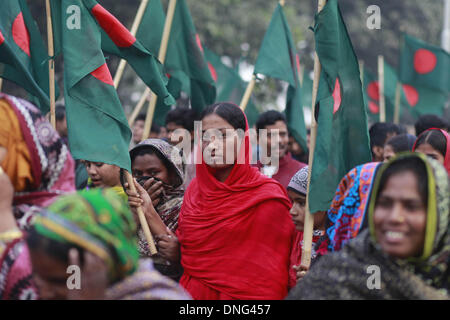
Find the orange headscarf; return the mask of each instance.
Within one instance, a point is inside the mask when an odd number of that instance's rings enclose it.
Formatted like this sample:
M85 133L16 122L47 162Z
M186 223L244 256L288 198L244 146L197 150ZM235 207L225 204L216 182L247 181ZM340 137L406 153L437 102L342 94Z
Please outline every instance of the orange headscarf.
M18 119L14 111L5 99L0 99L0 146L7 149L7 153L3 160L0 163L1 166L9 177L14 187L15 192L20 192L25 190L33 183L33 179L30 154L22 133Z

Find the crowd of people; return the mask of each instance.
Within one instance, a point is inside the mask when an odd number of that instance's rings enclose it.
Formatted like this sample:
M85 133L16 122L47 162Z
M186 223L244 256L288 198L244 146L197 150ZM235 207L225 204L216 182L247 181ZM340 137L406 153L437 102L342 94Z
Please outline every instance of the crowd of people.
M244 112L233 103L219 102L208 107L199 115L191 109L178 107L168 112L164 127L153 124L149 138L142 141L145 117L138 115L132 128L133 134L129 153L136 192L128 183L123 169L111 164L71 158L63 105L58 106L55 129L33 104L15 97L0 93L0 299L193 299L197 300L258 299L448 299L450 286L450 238L449 225L450 203L450 123L434 115L424 115L416 121L414 136L401 125L390 123L374 123L369 131L372 162L359 165L343 176L328 211L314 213L312 261L310 266L301 265L309 170L307 163L308 154L289 133L285 116L274 110L262 113L255 125L258 134L264 128L273 139L258 138L255 145L248 134L234 134L195 143L195 121L200 121L201 129L248 133L250 129ZM142 209L157 248L157 254L152 254L138 216L138 207ZM68 270L72 265L80 267L81 281L75 289L69 285ZM259 157L261 148L279 160L277 166L263 164ZM370 266L379 268L380 277L369 286ZM213 161L204 161L204 151L214 145ZM177 147L184 139L189 139L190 149ZM187 134L180 137L176 129L183 129Z

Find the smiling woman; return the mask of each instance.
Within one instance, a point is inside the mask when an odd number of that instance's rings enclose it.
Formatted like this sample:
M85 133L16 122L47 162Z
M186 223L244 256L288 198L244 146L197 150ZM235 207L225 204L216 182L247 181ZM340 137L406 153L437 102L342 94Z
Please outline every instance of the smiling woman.
M290 293L289 299L448 299L450 286L449 277L450 238L449 229L450 193L448 177L442 165L420 153L405 153L398 156L382 166L377 173L372 191L368 210L370 231L366 230L339 251L322 257ZM373 265L379 269L377 290L373 290L370 270Z

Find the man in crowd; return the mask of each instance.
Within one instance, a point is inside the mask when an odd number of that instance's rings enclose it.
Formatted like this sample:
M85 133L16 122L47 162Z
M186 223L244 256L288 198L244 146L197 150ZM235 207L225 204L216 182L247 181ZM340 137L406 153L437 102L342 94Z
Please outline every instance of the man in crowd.
M404 132L400 127L393 123L387 123L377 122L372 125L369 130L370 142L370 146L372 154L372 162L382 162L384 159L384 143L392 137L396 135Z
M294 160L288 149L289 143L289 135L285 116L281 113L275 110L271 110L261 114L256 123L256 127L258 138L258 142L260 146L260 151L267 150L267 157L269 158L278 157L278 163L277 167L273 162L262 164L261 152L260 152L257 164L258 169L263 173L271 177L281 183L286 188L294 174L307 164ZM278 154L272 155L272 147L276 148L275 143L278 143ZM266 136L261 130L263 129L267 130ZM275 140L272 139L272 132L275 133L274 138ZM278 139L275 138L278 135Z
M430 114L425 114L427 115L422 115L416 122L414 126L415 126L416 136L418 136L423 132L431 128L435 128L442 129L448 131L450 130L450 124L444 119L436 115Z
M142 141L144 130L145 120L146 116L145 114L141 114L136 117L136 118L133 125L132 132L132 140L130 149ZM160 138L161 127L156 124L157 123L152 123L150 133L148 138Z
M194 123L198 118L198 114L192 109L184 107L178 107L168 112L166 119L167 136L169 143L175 146L181 143L185 139L190 139L189 144L190 148L181 150L184 152L183 157L185 174L184 187L186 188L195 176L195 161L194 157L195 153L194 136ZM185 135L173 135L176 129L185 129ZM187 141L183 142L187 144Z

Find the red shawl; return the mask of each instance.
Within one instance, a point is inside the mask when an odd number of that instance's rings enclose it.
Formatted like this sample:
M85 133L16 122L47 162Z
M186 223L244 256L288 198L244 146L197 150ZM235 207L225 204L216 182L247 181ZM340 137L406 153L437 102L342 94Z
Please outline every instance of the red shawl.
M213 176L211 168L204 164L200 144L197 150L201 163L196 165L196 177L191 183L186 191L179 219L179 226L177 232L181 246L181 262L184 269L184 274L180 282L195 299L282 299L287 295L288 281L289 257L294 226L289 215L290 204L285 190L279 183L260 174L258 170L250 166L251 155L247 123L245 139L238 156L239 162L245 164L235 164L226 181L222 183Z
M450 178L450 136L445 130L436 128L431 128L421 133L421 135L431 130L439 130L444 136L446 140L446 152L444 156L444 166ZM413 151L415 151L416 147L416 142L413 147Z

